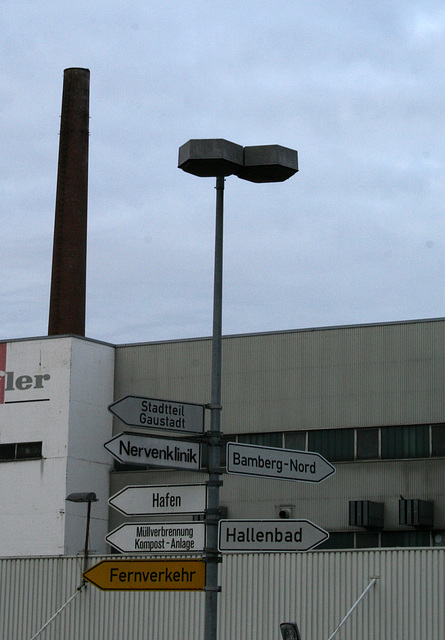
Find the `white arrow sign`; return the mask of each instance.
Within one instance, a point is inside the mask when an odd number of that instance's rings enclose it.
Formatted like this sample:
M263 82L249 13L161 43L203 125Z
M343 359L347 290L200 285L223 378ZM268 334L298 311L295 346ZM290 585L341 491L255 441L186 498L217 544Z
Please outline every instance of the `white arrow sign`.
M143 553L158 554L201 552L205 549L205 523L172 522L163 524L151 523L125 523L108 534L105 539L108 543L123 553Z
M318 526L304 519L296 520L220 520L218 527L218 545L219 551L228 551L285 552L308 551L329 538L329 534Z
M108 409L127 425L142 428L172 431L179 433L204 433L204 405L189 403L183 403L166 400L155 399L136 396L127 396L109 405Z
M157 438L146 435L141 435L126 433L120 433L103 445L114 458L120 462L158 467L193 470L199 470L201 465L201 448L199 443L174 439L167 439Z
M180 513L184 514L201 513L207 509L207 495L206 484L189 484L187 485L154 485L150 486L144 485L128 486L108 499L108 504L127 516L162 514L167 515Z
M288 480L318 483L335 473L335 468L322 456L315 452L307 452L229 442L226 451L227 473L283 479Z

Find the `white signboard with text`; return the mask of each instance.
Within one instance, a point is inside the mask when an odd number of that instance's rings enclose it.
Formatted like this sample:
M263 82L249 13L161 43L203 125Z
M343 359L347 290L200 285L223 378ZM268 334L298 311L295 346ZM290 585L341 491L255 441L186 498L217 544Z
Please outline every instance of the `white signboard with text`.
M108 534L105 539L111 545L123 553L158 553L162 554L179 553L203 552L205 545L205 522L171 522L162 524L156 523L125 523Z
M205 484L186 484L184 485L142 485L128 486L111 497L108 501L111 506L125 515L132 516L165 514L163 515L203 513L207 506L207 488Z
M201 447L200 443L189 441L183 441L171 438L159 438L147 435L130 433L121 433L104 443L105 448L119 462L157 467L190 470L199 470L201 465Z
M220 551L244 552L303 552L312 549L329 538L329 534L318 526L305 519L291 520L220 520L218 531L218 547Z
M193 433L202 434L204 430L204 405L149 398L137 396L127 396L109 405L109 411L129 426L158 430L164 430L177 433Z
M322 456L318 453L260 446L248 444L228 442L226 452L226 464L228 473L244 475L297 481L318 483L335 473L335 468Z

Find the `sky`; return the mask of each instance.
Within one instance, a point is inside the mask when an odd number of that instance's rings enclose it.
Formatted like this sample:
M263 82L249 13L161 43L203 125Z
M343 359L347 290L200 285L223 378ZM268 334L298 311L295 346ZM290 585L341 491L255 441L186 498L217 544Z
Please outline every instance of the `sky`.
M445 316L445 8L442 1L350 0L224 0L102 1L0 0L0 197L2 272L0 283L0 340L47 335L63 70L74 66L90 69L90 118L86 337L117 344L211 336L212 324L215 186L214 178L197 178L178 169L178 148L192 138L223 138L244 146L276 143L299 151L299 172L284 183L254 184L231 176L225 181L223 334L233 334L440 317Z

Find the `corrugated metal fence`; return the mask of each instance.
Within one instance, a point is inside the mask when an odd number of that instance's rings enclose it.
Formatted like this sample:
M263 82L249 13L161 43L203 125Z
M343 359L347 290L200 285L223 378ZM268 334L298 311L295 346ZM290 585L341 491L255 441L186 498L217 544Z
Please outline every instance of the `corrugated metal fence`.
M445 636L444 613L444 548L361 551L314 552L304 554L231 554L224 556L220 577L221 582L219 640L280 640L279 623L286 620L297 620L304 640L326 640L375 576L377 581L335 637L339 640L442 640ZM172 637L182 640L200 640L203 636L204 593L170 592L103 592L88 584L38 636L38 640L165 640ZM81 582L82 558L0 558L0 636L2 640L30 640L37 632L74 593ZM90 558L90 565L100 561L103 557Z

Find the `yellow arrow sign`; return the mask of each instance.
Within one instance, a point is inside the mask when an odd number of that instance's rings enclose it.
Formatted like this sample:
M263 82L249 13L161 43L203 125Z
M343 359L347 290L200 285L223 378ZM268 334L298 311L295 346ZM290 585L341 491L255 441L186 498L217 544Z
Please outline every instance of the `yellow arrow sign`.
M83 573L83 578L100 589L105 590L203 590L205 585L205 563L201 560L103 560Z

